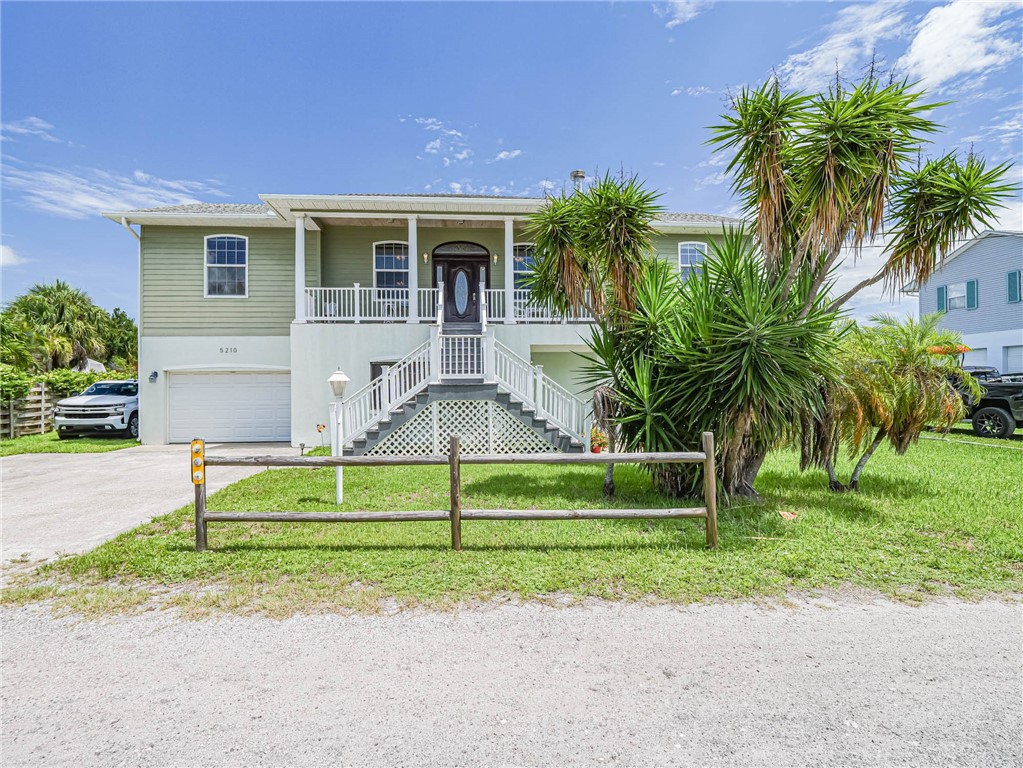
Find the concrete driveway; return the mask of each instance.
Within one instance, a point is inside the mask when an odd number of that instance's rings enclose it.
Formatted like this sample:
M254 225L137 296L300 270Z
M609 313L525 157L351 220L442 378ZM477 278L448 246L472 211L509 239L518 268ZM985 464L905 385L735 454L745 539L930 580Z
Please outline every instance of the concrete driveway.
M79 553L88 550L152 518L172 511L194 499L194 491L189 479L189 445L143 446L105 453L59 454L26 454L0 458L0 559L5 564L15 559L44 560L65 553ZM282 443L263 444L208 444L208 453L246 455L297 455L299 450ZM258 472L261 468L217 467L209 472L208 488L211 492Z

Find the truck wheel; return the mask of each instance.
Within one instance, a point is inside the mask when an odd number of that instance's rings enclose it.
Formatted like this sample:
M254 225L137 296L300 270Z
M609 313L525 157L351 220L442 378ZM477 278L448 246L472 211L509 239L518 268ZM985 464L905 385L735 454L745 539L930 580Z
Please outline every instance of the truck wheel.
M975 434L982 437L995 438L1009 438L1016 429L1016 423L1011 414L1007 411L1001 408L990 406L979 409L972 417L972 426Z
M77 439L80 435L72 433L68 431L58 431L58 439L61 440Z
M139 435L139 418L137 412L133 412L129 418L128 425L124 432L125 436L137 440Z

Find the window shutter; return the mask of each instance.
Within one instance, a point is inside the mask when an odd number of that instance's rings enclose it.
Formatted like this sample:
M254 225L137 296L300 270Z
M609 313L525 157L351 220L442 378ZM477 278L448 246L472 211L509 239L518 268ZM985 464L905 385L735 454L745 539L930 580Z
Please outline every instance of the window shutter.
M937 304L936 311L941 312L947 312L948 309L947 304L947 290L946 286L937 286Z
M1008 299L1009 303L1019 303L1021 300L1021 271L1017 270L1008 273Z
M966 289L967 296L966 305L966 309L976 309L978 306L978 280L971 280L967 282Z

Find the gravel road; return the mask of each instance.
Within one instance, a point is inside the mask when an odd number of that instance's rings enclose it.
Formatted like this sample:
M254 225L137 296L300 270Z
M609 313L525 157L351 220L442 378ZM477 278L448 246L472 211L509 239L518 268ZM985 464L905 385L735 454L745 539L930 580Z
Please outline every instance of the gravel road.
M235 617L183 622L167 611L105 622L55 619L41 607L2 610L2 762L3 766L520 766L679 765L794 766L841 765L990 766L1023 765L1023 604L936 602L915 608L889 602L844 598L775 608L746 604L679 607L600 603L564 608L508 605L449 613L408 612L368 616L307 615L282 621Z

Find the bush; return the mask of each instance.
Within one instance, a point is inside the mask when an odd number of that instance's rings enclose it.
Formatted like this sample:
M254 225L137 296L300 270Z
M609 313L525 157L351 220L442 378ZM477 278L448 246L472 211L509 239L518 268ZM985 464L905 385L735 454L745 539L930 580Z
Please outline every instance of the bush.
M7 404L13 401L26 397L31 389L32 383L31 377L26 372L7 364L0 364L0 403Z
M114 371L94 372L80 372L68 369L55 369L35 377L33 381L45 384L52 394L63 397L79 394L96 381L111 380L134 379L137 375L133 372Z

